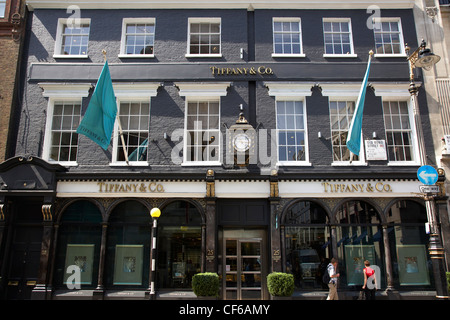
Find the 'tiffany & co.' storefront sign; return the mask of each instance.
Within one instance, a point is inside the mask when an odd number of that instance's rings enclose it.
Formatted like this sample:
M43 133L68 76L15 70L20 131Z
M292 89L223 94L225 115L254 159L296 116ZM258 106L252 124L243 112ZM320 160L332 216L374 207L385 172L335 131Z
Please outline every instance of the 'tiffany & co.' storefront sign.
M285 198L298 198L317 197L321 198L340 197L415 197L420 196L419 191L420 182L415 180L297 180L293 181L278 181L279 196ZM57 187L57 197L163 197L167 198L174 197L202 198L206 196L206 181L59 181ZM217 180L215 184L215 191L216 197L223 198L268 198L270 194L270 180L252 181L243 180L235 181Z

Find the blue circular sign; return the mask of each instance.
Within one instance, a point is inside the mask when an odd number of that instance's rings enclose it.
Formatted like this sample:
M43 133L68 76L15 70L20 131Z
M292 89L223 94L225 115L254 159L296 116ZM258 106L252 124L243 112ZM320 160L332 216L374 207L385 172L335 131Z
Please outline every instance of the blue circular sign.
M436 183L438 179L438 174L437 170L430 166L426 165L424 165L419 168L417 172L417 176L420 181L426 185L432 185Z

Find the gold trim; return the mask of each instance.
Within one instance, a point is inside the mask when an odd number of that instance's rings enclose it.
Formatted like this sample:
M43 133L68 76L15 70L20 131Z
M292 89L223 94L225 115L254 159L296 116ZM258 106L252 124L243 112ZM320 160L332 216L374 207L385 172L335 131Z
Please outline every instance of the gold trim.
M0 221L5 221L4 205L5 204L0 204Z
M43 220L46 221L52 221L52 215L51 211L52 205L50 204L45 204L41 206L43 207L42 208Z

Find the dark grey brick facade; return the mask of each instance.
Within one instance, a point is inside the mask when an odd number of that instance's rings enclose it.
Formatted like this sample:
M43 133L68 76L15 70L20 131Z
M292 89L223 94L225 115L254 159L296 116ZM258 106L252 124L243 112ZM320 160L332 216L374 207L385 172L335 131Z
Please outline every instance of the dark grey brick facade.
M64 10L38 10L32 12L27 66L29 71L29 77L25 83L24 96L18 135L16 154L42 155L47 103L38 84L45 82L88 82L94 85L103 60L102 50L106 49L113 79L117 82L150 81L163 83L156 97L151 98L151 119L150 123L149 168L140 168L145 171L160 170L167 165L171 166L170 153L176 142L163 140L163 133L171 134L175 129L184 128L184 98L179 95L174 85L177 81L233 81L227 95L221 99L221 124L232 125L237 117L239 104L243 104L245 114L253 126L269 130L275 128L275 98L268 96L264 81L300 81L318 85L322 82L361 81L367 63L368 51L374 48L373 31L365 26L370 15L363 10L258 10L251 12L244 10L81 10L81 17L91 19L88 55L87 59L53 59L58 19L70 17ZM310 160L312 167L297 171L335 170L329 167L332 161L330 140L318 140L317 135L319 130L324 137L330 137L328 98L321 96L320 90L316 86L311 97L306 97ZM186 58L188 17L220 17L222 22L222 58ZM155 58L119 58L122 27L122 19L132 17L151 17L156 19ZM272 58L272 17L301 17L304 58ZM355 58L324 58L322 20L326 17L351 18ZM105 152L81 135L79 139L78 168L70 168L70 172L97 169L118 170L109 166L111 159L110 149ZM407 63L405 58L374 58L370 82L407 82ZM364 115L363 132L365 138L370 138L374 130L381 139L385 137L380 97L375 97L372 90L368 90ZM404 39L412 48L417 45L412 9L399 10L382 10L382 17L401 17ZM262 76L222 75L212 74L211 67L220 67L270 66L275 74ZM355 169L365 171L379 170L390 172L385 162L371 162L367 167ZM428 120L424 115L423 120L425 138L429 152L433 151ZM423 87L419 95L421 110L425 115L427 110ZM83 110L87 107L89 98L83 98ZM394 172L409 171L411 168L397 168ZM244 58L240 57L240 48L244 49ZM225 134L225 125L220 128ZM192 169L178 168L183 171Z

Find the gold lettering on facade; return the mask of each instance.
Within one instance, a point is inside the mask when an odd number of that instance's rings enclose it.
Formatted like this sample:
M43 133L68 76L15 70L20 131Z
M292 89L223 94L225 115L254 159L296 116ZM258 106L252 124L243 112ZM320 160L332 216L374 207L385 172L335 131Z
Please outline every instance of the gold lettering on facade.
M155 193L165 193L164 187L162 184L154 182L144 183L116 183L102 182L98 182L98 192L105 193L138 193L138 192L142 193L146 192Z
M222 67L210 66L210 69L213 76L220 76L243 75L273 75L274 73L272 69L272 68L264 66L246 68L244 67L234 67L236 68L228 67Z
M376 182L374 186L373 183L341 183L321 182L324 189L324 192L328 193L362 193L366 192L370 193L379 192L388 193L393 192L391 185L380 182Z

